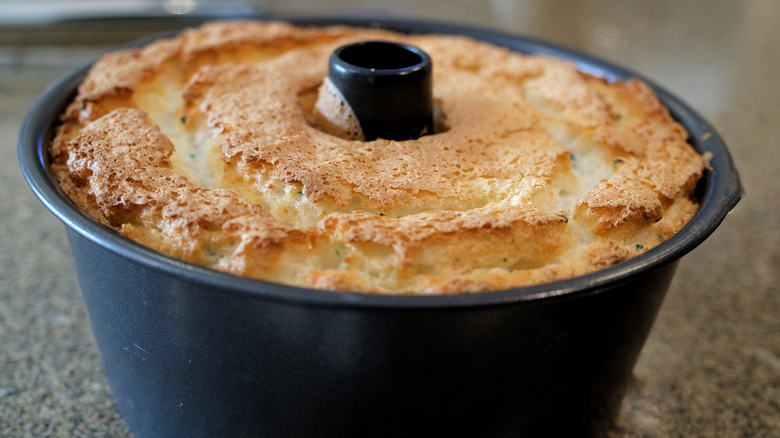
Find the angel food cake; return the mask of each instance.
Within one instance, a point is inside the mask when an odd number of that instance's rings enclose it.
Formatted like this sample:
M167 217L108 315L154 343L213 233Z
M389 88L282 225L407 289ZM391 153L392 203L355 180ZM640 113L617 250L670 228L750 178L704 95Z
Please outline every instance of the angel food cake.
M394 294L440 294L496 290L538 284L582 275L623 261L653 248L681 229L698 209L692 194L706 163L688 144L686 130L672 119L647 85L638 80L611 83L578 71L573 64L556 59L524 55L464 37L436 35L404 35L381 30L340 27L297 27L286 23L216 22L143 47L107 54L94 65L64 114L50 149L53 173L66 194L92 217L132 240L180 259L233 274L308 288ZM327 74L329 56L339 45L366 40L396 41L422 48L433 60L433 93L439 121L436 132L411 141L349 139L322 128L318 94Z

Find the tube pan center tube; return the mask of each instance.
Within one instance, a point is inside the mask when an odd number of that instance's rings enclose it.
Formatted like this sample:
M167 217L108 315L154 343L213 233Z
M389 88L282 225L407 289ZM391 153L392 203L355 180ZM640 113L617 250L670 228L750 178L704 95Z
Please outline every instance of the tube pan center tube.
M419 138L420 136L433 133L432 63L430 57L419 48L402 43L383 41L363 41L338 47L330 56L328 78L341 93L352 109L361 126L366 142L380 138L399 141Z

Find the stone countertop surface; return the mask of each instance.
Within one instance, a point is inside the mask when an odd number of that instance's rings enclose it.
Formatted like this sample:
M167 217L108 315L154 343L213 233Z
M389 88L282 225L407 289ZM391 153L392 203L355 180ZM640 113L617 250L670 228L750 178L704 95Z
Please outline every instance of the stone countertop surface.
M272 11L327 15L343 11L445 20L532 36L579 50L634 70L680 97L704 116L724 138L738 167L746 194L740 203L706 242L685 256L634 371L635 379L625 398L613 435L627 437L780 437L780 183L780 25L780 2L770 0L608 1L426 1L403 0L388 7L379 1L338 1L324 7L312 1L297 0L270 4ZM62 74L127 41L187 22L127 22L56 23L42 28L12 27L0 30L0 152L7 157L0 161L0 362L0 437L131 436L112 401L81 299L62 225L34 196L23 180L16 158L16 140L25 112L44 88Z

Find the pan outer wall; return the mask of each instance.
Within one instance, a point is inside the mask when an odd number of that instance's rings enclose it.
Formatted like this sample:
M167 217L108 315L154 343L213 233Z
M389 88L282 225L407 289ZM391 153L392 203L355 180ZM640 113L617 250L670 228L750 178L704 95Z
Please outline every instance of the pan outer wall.
M591 295L487 307L427 309L341 307L324 305L304 306L255 295L230 294L143 266L97 244L68 228L68 235L84 300L114 397L124 418L139 438L175 436L441 436L598 436L605 431L619 406L632 369L676 269L676 262L627 282L600 290Z

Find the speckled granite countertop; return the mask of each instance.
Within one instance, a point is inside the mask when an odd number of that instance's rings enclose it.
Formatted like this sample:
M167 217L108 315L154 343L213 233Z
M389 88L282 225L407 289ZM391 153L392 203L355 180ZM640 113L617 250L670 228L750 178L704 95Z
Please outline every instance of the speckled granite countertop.
M714 125L726 141L739 169L747 195L712 237L682 260L678 273L635 370L635 378L622 407L614 436L637 437L763 437L780 436L780 211L780 147L780 2L769 0L711 2L706 0L684 1L562 1L403 1L392 4L396 14L473 24L533 36L581 50L638 71L685 100ZM80 296L62 226L36 199L23 181L15 156L17 133L25 112L44 87L65 72L115 46L165 26L143 24L102 26L93 24L51 26L43 31L20 28L0 31L0 151L7 158L0 161L0 337L0 437L96 436L121 437L131 435L112 402ZM340 1L315 12L331 12L359 5L363 11L387 11L380 1ZM298 0L282 3L286 11L310 12L315 2Z

